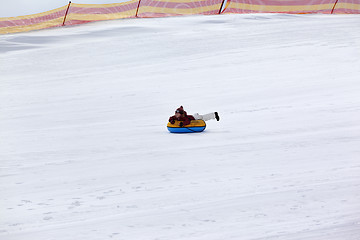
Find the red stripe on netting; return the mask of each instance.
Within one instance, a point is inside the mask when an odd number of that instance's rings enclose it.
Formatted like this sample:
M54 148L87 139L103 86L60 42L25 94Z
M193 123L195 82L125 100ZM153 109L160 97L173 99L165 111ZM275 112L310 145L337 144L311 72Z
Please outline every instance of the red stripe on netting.
M194 8L205 7L215 5L220 5L222 1L223 0L211 0L203 1L183 2L166 2L166 0L161 1L143 0L141 2L141 7L146 6L162 8L178 8L185 9Z
M213 11L208 11L200 13L196 13L198 14L205 15L211 15L218 14L218 10L211 10Z
M306 6L314 5L329 4L333 4L335 0L313 0L309 1L303 0L287 0L283 1L271 0L265 0L267 1L261 0L231 0L232 3L238 3L251 5L270 6L291 6L308 5Z
M166 17L178 16L191 15L213 15L218 14L218 10L214 10L210 11L206 11L198 13L181 14L171 13L157 13L147 12L141 13L140 12L139 17L144 18L149 18Z
M331 10L331 9L320 10L308 11L259 11L243 9L233 8L228 8L222 13L234 13L239 14L258 13L277 13L296 14L305 14L318 13L329 14Z
M142 18L158 18L162 17L179 16L183 16L183 14L177 14L161 13L157 13L146 12L142 13L139 13L138 16Z
M360 0L340 0L339 3L345 3L356 4L360 4Z
M360 14L360 9L355 9L339 8L335 8L333 14Z
M84 14L104 14L119 13L127 11L134 10L134 12L138 4L137 2L133 2L133 3L125 5L117 6L113 7L101 8L90 8L76 7L72 6L70 11L69 12L69 13Z
M150 7L165 8L169 8L178 9L176 8L184 9L199 8L203 7L207 7L215 5L219 5L221 3L219 0L219 3L215 3L207 2L200 4L199 2L183 3L164 2L158 2L157 4L147 3L141 3L141 7L139 8L146 6Z
M29 18L14 20L10 20L0 21L0 27L5 27L22 26L31 25L40 23L63 17L65 13L65 10L62 10L58 12L52 13L48 15L37 17L30 17L31 15L29 17Z

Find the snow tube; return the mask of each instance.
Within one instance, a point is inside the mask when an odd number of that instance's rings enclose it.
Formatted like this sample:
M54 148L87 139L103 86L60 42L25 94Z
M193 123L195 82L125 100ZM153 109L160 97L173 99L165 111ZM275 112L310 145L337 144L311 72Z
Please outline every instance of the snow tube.
M190 124L182 127L179 126L180 122L181 121L175 121L174 125L169 122L167 125L168 131L172 133L189 133L200 132L204 131L206 127L206 123L202 120L192 120Z

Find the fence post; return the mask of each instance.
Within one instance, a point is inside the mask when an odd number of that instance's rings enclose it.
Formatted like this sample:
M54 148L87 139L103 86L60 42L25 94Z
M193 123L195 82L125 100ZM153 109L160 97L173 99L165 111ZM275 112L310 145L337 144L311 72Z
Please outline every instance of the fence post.
M331 11L331 14L333 14L335 8L338 1L339 0L336 0L336 1Z
M218 14L221 14L221 11L225 2L225 0L223 0L219 10Z
M141 1L142 0L139 0L139 2L137 8L136 14L135 17L137 18L138 17L138 13Z
M71 2L70 0L66 11L65 14L62 26L66 25L65 24L66 19L70 6Z

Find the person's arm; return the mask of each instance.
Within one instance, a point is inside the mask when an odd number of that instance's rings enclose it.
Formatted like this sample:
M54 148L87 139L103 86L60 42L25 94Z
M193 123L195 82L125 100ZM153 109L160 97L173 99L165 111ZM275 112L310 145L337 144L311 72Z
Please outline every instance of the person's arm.
M169 118L169 122L172 124L176 123L175 122L175 120L174 116L172 116Z

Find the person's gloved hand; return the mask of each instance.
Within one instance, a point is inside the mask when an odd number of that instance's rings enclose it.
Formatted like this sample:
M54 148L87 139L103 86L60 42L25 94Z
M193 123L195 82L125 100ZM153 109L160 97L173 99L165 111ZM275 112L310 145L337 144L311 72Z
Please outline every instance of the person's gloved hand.
M183 122L180 122L179 126L180 124L180 127L182 127L184 126Z
M170 120L170 123L173 124L175 123L175 120L171 119L173 120Z

